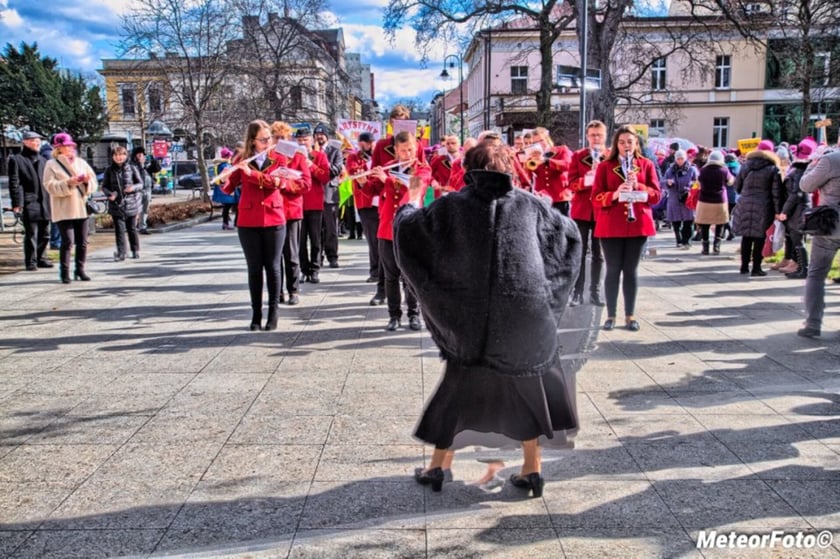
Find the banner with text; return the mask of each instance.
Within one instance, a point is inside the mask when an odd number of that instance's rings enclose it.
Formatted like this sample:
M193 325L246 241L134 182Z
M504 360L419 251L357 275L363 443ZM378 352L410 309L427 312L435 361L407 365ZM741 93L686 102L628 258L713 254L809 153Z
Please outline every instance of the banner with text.
M374 136L374 140L379 140L382 135L381 123L374 121L368 121L344 119L338 119L336 128L336 132L353 144L354 148L358 146L358 137L362 132L366 132L370 133Z

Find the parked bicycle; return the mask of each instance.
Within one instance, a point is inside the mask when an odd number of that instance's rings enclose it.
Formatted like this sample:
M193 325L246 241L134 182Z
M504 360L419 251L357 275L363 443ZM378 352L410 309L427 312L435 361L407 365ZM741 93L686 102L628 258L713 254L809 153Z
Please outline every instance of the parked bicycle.
M2 207L3 216L2 216L4 227L3 226L4 232L11 232L14 244L21 244L24 236L24 227L22 221L22 216L21 212L16 212L10 207ZM11 223L7 214L11 215L13 220Z

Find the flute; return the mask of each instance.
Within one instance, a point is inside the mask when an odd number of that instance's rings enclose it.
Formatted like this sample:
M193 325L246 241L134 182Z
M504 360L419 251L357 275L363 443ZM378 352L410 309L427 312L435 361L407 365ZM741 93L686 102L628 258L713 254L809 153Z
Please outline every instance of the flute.
M237 162L236 165L232 165L226 169L212 180L210 184L219 184L237 170L240 163L249 163L255 160L259 157L270 152L274 147L273 145L267 149L263 151L258 153L251 157L242 161Z
M393 164L386 166L380 168L384 171L402 166L406 166L411 164L414 160L413 159L407 162L397 162ZM348 177L348 181L349 180L353 181L373 174L374 169L373 169Z

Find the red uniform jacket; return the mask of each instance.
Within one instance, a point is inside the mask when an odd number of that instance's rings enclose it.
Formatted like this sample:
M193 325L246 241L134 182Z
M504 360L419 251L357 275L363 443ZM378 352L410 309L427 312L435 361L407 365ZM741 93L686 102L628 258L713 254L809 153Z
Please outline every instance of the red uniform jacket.
M303 211L322 211L324 207L324 189L330 180L330 171L329 162L325 154L321 151L312 150L309 154L309 158L312 163L309 169L311 177L311 188L303 194Z
M393 134L377 141L374 148L372 158L372 167L385 166L396 160L396 155L394 147L394 141ZM418 140L416 147L416 160L425 164L426 163L424 148Z
M450 191L460 191L465 185L465 170L463 167L463 159L457 159L452 165L449 181Z
M368 167L369 157L364 155L359 151L355 151L348 154L346 161L346 171L352 176L367 171ZM361 186L357 181L353 181L353 190L354 204L357 209L364 209L373 207L373 196L365 193Z
M569 185L570 189L573 193L570 215L573 219L583 221L592 222L596 220L596 216L592 201L592 185L586 186L586 175L591 172L594 179L594 168L591 150L584 147L573 154L568 173Z
M407 203L409 199L408 187L390 177L390 172L385 173L389 175L384 183L372 176L362 188L366 193L380 196L379 215L380 220L377 235L378 239L393 240L393 225L394 217L399 207ZM420 177L427 188L432 180L430 167L426 164L415 161L409 170L408 174Z
M270 176L271 172L281 165L278 159L281 155L271 151L260 168L255 160L247 164L251 170L250 175L239 169L234 170L226 182L221 188L226 194L233 194L236 188L240 186L240 198L237 211L237 227L268 227L285 225L286 221L284 209L284 202L279 189L282 182L279 178Z
M450 190L448 187L452 168L454 162L447 153L446 155L437 155L432 158L430 164L432 177L441 188L435 191L435 198L439 197L441 193Z
M310 190L312 182L309 167L306 162L305 157L302 153L298 152L290 159L280 153L276 155L280 162L280 166L284 166L301 172L302 176L300 180L296 180L282 179L281 186L281 193L284 199L284 209L287 220L300 220L303 216L303 197L304 193Z
M636 221L632 222L627 221L629 203L614 201L613 194L625 181L619 159L605 160L598 165L592 192L593 203L597 209L597 217L594 235L598 238L652 236L656 233L651 207L659 201L661 195L657 174L652 161L643 157L634 158L635 170L639 188L648 191L648 203L633 203Z
M571 158L571 152L566 146L557 146L553 148L554 154L551 159L551 162L545 161L530 173L535 177L535 185L534 189L536 193L543 193L551 197L552 203L568 201L572 200L572 193L568 188L568 170Z

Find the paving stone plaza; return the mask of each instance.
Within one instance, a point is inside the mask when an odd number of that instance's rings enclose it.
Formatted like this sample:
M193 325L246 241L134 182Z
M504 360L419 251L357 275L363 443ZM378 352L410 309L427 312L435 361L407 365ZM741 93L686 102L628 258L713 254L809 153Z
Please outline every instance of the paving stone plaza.
M319 285L304 284L300 306L283 306L277 332L251 332L245 266L236 235L213 222L143 238L142 260L114 263L110 247L89 255L91 281L60 285L56 269L0 276L0 558L119 557L362 558L840 557L840 284L828 285L823 340L800 339L802 282L778 274L748 279L738 274L735 242L724 243L721 255L700 257L699 250L676 251L669 230L650 242L651 255L643 261L637 314L642 331L601 331L602 309L588 305L567 310L561 332L566 366L577 370L577 397L581 426L574 449L544 455L543 469L547 482L543 497L534 499L509 484L488 492L471 483L483 474L488 450L466 449L455 456L454 479L438 494L413 482L412 473L432 452L412 438L413 427L443 368L427 330L386 332L386 307L371 307L365 241L341 241L341 268L324 270ZM516 451L507 455L503 478L520 470ZM747 546L779 530L773 549ZM746 547L710 538L745 535ZM813 547L784 547L797 535Z

